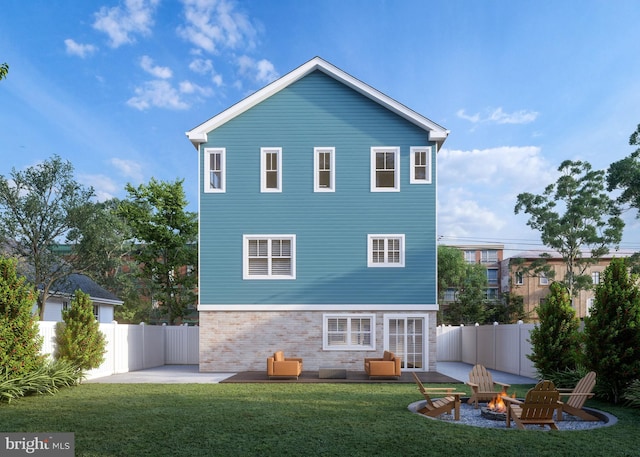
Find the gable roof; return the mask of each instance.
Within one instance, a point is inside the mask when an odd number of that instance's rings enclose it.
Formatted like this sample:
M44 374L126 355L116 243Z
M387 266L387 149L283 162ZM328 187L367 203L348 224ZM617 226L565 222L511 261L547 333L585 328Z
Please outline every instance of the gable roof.
M79 289L90 296L90 299L94 302L99 302L105 304L122 305L124 302L115 295L99 285L89 277L83 274L74 273L69 275L68 277L55 283L52 289L55 290L54 295L58 295L62 294L66 295L70 295Z
M449 134L448 130L405 106L343 71L319 57L316 57L225 110L186 133L187 136L197 150L199 144L207 142L208 133L294 83L314 71L319 70L356 91L376 102L398 115L429 132L429 140L437 143L439 149Z

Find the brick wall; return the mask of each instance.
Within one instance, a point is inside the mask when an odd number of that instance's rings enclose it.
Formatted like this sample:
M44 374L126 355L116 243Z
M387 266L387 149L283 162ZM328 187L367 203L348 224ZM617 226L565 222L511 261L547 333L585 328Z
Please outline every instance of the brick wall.
M384 347L384 312L376 312L376 349L372 351L323 351L322 344L323 312L287 311L259 312L242 312L228 311L218 312L200 311L200 372L266 371L266 359L277 350L283 350L287 356L304 358L304 370L315 371L321 366L339 366L351 370L364 371L363 362L365 357L373 357L381 355ZM429 371L435 371L436 359L436 314L432 311L429 315L429 342L428 346L429 358ZM393 310L392 314L401 314L403 311Z

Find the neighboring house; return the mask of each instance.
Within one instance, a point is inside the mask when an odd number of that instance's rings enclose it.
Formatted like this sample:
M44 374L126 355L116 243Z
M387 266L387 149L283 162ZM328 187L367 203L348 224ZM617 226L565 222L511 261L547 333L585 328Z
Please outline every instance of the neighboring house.
M538 320L536 309L546 298L549 293L549 286L554 280L564 280L567 270L566 265L560 254L556 252L540 251L534 250L532 251L524 251L504 260L501 265L502 287L503 292L509 291L513 294L523 296L524 310L528 319ZM543 252L551 256L546 262L554 270L554 279L541 275L535 276L522 274L517 264L512 261L517 258L523 259L525 266L538 259ZM584 274L591 276L594 287L602 281L604 271L614 257L630 257L635 252L628 250L618 250L601 257L597 263L588 267ZM577 317L582 318L588 316L595 297L595 290L580 291L577 297L573 298L572 305L576 311Z
M74 293L78 289L89 295L93 303L94 314L99 323L111 323L114 319L114 307L123 304L123 301L113 294L100 286L87 276L80 274L71 274L66 280L56 283L52 290L51 294L46 303L45 308L44 321L62 321L62 311L70 307ZM34 308L34 313L37 312L37 304Z
M450 132L320 58L315 58L186 133L199 153L199 259L200 371L266 370L266 358L278 350L304 359L304 370L316 370L321 366L337 366L363 371L363 359L389 349L402 357L404 369L435 370L437 297L436 274L436 154Z
M467 263L475 263L480 264L486 267L487 279L488 286L485 292L485 300L499 300L502 288L501 283L500 265L503 260L504 245L500 244L472 244L468 245L445 245L459 249ZM452 302L456 300L456 288L450 288L445 291L443 302Z

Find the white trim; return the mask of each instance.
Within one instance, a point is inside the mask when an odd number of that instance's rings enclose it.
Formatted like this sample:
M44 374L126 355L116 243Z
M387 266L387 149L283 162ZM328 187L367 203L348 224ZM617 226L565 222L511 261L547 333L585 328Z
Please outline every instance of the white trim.
M375 350L376 344L376 315L373 313L358 313L340 312L338 313L324 313L322 317L323 321L323 329L322 334L323 346L323 350L328 351L368 351ZM327 321L332 318L357 319L369 318L371 324L370 341L370 345L352 345L348 343L342 346L337 345L333 346L329 345L327 340L328 332ZM347 336L351 336L351 333L347 331Z
M296 280L296 235L292 234L243 234L243 280ZM268 245L269 253L269 264L271 264L270 260L272 259L271 252L271 240L290 240L291 244L290 248L291 250L291 275L275 275L271 273L271 268L267 275L249 275L249 257L248 240L264 239L269 241Z
M222 193L226 192L226 148L204 148L204 167L203 184L205 193ZM221 176L221 188L214 188L210 187L210 154L220 154L221 158L220 170Z
M370 312L383 311L395 311L417 312L438 311L440 306L437 304L331 304L226 304L198 304L198 311L245 311L268 312L293 311L316 311L339 312L347 312L366 311Z
M367 266L373 268L401 268L405 267L405 234L367 234ZM387 257L388 251L388 239L400 239L400 257L399 262L395 263L389 262ZM384 254L385 257L384 262L373 262L373 239L385 239Z
M335 147L314 147L314 192L335 192ZM329 187L320 187L319 178L319 157L321 153L330 153L330 180Z
M400 159L400 148L396 146L377 146L375 147L371 147L370 158L370 188L371 192L400 192L400 187L401 168ZM394 187L378 187L376 177L377 177L376 156L379 153L388 153L390 152L394 154Z
M410 147L410 184L430 184L431 182L432 171L431 162L431 147L427 146L422 146L418 147ZM415 167L416 169L415 157L416 153L420 153L422 152L426 152L426 175L424 179L417 179L415 176Z
M428 371L429 363L429 338L430 334L429 325L429 314L425 313L394 313L384 314L383 319L383 350L389 350L389 325L388 323L390 319L407 319L411 318L424 319L423 334L423 346L422 350L423 356L423 367L416 369L407 368L406 365L407 361L406 358L406 354L404 354L403 361L403 370L412 371Z
M440 145L446 140L449 131L427 118L419 114L368 85L348 74L319 57L315 57L289 73L271 83L222 112L187 132L186 135L195 147L208 141L208 133L248 110L268 98L277 93L316 70L318 70L339 81L425 130L429 131L429 141L433 141Z
M282 148L278 147L263 147L260 149L261 159L260 176L261 192L266 193L282 193ZM277 188L267 188L267 164L266 160L267 154L276 153L277 155Z

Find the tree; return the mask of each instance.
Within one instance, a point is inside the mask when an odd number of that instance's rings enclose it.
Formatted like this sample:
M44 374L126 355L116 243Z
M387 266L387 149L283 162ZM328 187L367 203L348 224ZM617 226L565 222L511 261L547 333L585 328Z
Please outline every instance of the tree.
M640 219L640 147L625 158L610 165L607 174L607 182L609 191L616 189L622 191L617 200L620 205L626 205L639 211L636 215ZM632 133L629 140L630 146L640 146L640 123L635 132Z
M9 69L9 67L7 63L2 63L4 64L0 64L0 80L1 80L7 76Z
M154 296L162 310L167 314L169 322L173 324L176 320L185 316L189 306L195 303L196 297L194 290L196 283L195 265L197 264L197 253L196 244L198 228L196 214L185 210L187 203L181 179L172 183L160 182L152 178L148 185L141 185L137 188L127 184L128 199L121 202L118 213L127 221L132 230L133 236L142 244L134 251L133 256L141 265L142 273L154 287Z
M95 318L93 311L93 305L89 295L77 289L72 300L70 309L63 311L63 323L58 323L56 327L56 359L70 362L80 370L88 370L99 367L104 360L104 354L106 350L106 339L104 334L100 331L99 324Z
M22 171L12 170L10 180L0 175L0 237L4 242L6 249L24 262L25 275L36 284L40 291L37 301L40 320L44 318L45 305L55 283L62 280L72 273L80 271L64 260L55 248L59 243L64 242L72 229L81 225L84 215L81 210L85 209L93 194L93 188L85 189L73 179L73 166L55 155L51 159Z
M540 322L530 331L530 341L532 345L532 354L527 356L533 363L541 379L553 379L555 374L567 370L573 370L577 367L580 356L581 343L579 330L580 322L571 304L571 297L566 287L557 282L550 284L550 293L544 302L536 309Z
M17 260L0 257L0 379L19 377L35 370L42 366L44 362L44 356L40 354L42 339L39 335L37 319L33 316L32 311L36 293L35 288L27 283L26 278L17 275Z
M456 300L448 305L444 312L444 321L451 324L465 324L482 323L485 321L486 307L484 302L485 298L485 293L488 283L486 269L483 265L477 264L464 264L464 275L460 280L456 288Z
M640 379L640 290L636 284L636 277L629 275L625 259L614 258L604 272L604 279L596 288L594 304L590 311L590 316L585 318L585 365L598 373L597 390L617 404L626 389L634 379Z
M442 299L447 289L452 288L457 288L464 277L466 272L466 263L460 249L450 246L438 245L437 256L438 291L438 298Z
M523 192L518 195L514 213L524 212L530 215L527 225L540 232L542 244L560 253L567 267L565 277L559 279L573 298L580 291L592 288L591 276L584 274L588 267L596 263L600 257L609 252L609 246L618 245L622 237L624 223L620 217L620 211L615 202L605 191L605 171L594 171L588 162L574 161L563 161L558 170L561 174L557 182L547 186L541 196Z

